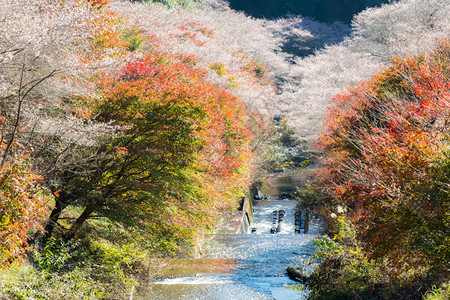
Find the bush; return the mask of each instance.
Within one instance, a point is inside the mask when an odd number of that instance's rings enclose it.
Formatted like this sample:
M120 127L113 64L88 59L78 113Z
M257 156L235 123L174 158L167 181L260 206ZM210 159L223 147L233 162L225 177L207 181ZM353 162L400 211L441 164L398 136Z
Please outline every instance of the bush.
M65 299L69 300L88 299L108 299L108 295L102 287L90 277L90 269L77 267L70 271L63 273L52 272L43 269L39 270L28 264L21 265L17 263L13 263L9 269L0 269L0 299Z
M450 299L450 282L448 282L438 287L435 286L426 293L423 298L425 300L441 300Z
M0 269L0 299L114 299L126 299L139 285L139 281L143 282L147 278L148 272L148 266L146 262L147 252L131 242L129 236L123 239L124 232L116 229L115 243L102 239L97 238L95 231L91 231L92 242L87 239L76 241L65 242L60 239L51 238L37 251L30 253L25 264L13 263L9 269ZM101 225L97 224L97 230L104 230Z
M421 299L424 292L429 288L446 278L444 274L436 272L433 268L419 267L413 266L399 274L387 259L373 259L363 250L356 238L356 231L354 226L342 216L338 218L333 238L326 235L312 242L317 251L314 258L320 259L320 263L310 276L308 282L308 286L311 291L309 299L414 299ZM428 300L448 299L450 288L444 284L438 288L434 287L423 298Z

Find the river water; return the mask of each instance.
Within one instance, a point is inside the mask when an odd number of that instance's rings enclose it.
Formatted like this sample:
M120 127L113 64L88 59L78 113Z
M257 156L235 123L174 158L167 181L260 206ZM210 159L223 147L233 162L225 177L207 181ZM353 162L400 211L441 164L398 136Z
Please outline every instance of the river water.
M297 283L288 277L285 270L287 266L300 265L308 260L314 252L311 242L320 232L320 225L313 220L308 234L304 234L302 229L300 234L295 234L295 211L296 201L291 199L279 200L277 196L271 196L266 200L257 201L254 206L254 216L253 223L247 234L235 234L225 226L210 238L204 247L204 257L196 259L172 260L164 272L165 277L150 284L148 292L148 299L175 300L179 299L222 300L277 299L289 300L306 299L306 292L296 291L286 287ZM280 222L273 218L279 215L273 212L281 210L285 211L284 219ZM281 227L279 232L274 234L269 233L274 224Z

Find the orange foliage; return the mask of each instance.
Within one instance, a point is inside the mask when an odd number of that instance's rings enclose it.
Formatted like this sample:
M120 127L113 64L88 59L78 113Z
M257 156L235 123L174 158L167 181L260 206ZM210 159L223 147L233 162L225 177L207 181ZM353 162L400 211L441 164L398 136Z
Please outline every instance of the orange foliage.
M187 170L183 171L181 164L179 172L188 172L192 185L197 186L194 197L185 194L186 199L166 198L166 205L170 214L166 216L181 233L188 229L198 231L198 224L206 225L211 224L211 218L218 213L218 209L235 205L236 201L235 192L248 186L250 179L250 164L252 157L250 146L251 135L247 128L246 109L241 101L222 87L207 82L207 71L190 66L190 61L186 62L186 58L160 54L152 54L124 66L117 76L105 77L101 83L104 94L96 107L102 111L98 118L103 121L111 121L126 127L138 123L145 119L148 112L146 107L153 106L185 107L194 112L185 119L195 131L185 132L192 141L191 151L195 151L195 159L190 161Z
M368 252L375 256L388 256L400 267L405 267L407 261L422 264L431 263L443 266L449 259L448 228L450 221L448 214L450 189L448 185L450 175L449 144L450 123L449 42L444 42L441 48L430 55L406 59L394 58L394 66L376 75L372 81L364 83L334 98L335 106L331 108L326 120L325 128L320 137L318 144L325 152L322 170L319 175L320 185L333 195L336 203L348 205L353 211L353 218L358 227L359 235L366 243Z
M41 179L39 176L32 173L29 163L29 151L16 142L11 146L9 158L0 170L0 263L6 266L14 259L21 259L31 247L27 241L34 232L43 230L41 223L45 216L46 211L45 201L47 200L43 194L39 194L40 190L37 185ZM0 144L0 153L4 152L6 148L6 140L2 138ZM0 128L3 129L5 119L0 117Z

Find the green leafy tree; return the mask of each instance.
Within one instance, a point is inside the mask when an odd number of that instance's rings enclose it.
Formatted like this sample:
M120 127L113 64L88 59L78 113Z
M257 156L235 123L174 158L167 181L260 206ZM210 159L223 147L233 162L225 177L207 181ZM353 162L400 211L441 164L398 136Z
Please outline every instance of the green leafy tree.
M243 168L247 163L246 156L249 149L249 141L243 121L243 108L236 97L230 95L224 90L205 81L206 72L193 68L176 57L153 54L125 66L117 76L105 76L100 84L103 91L102 98L86 100L86 105L90 105L91 119L98 123L110 124L118 129L109 137L103 137L91 146L79 145L81 161L56 170L47 181L50 185L56 202L46 227L46 238L50 237L64 210L69 206L81 207L82 211L63 233L67 239L72 238L87 220L94 217L104 217L127 226L141 226L145 228L153 244L152 248L173 251L194 236L199 229L205 226L219 206L231 199L227 193L246 182ZM235 100L236 106L227 106Z

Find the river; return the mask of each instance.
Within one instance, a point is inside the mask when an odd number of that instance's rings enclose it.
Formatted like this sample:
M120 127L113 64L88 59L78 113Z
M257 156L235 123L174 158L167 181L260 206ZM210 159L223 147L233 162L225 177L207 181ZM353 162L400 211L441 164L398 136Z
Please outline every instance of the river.
M262 201L255 202L254 209L253 223L247 234L235 234L225 225L214 234L204 246L202 258L180 259L170 261L167 268L163 271L164 278L150 284L148 291L148 299L175 300L180 299L221 300L278 299L289 300L306 299L306 292L292 290L285 287L297 283L288 277L285 270L287 266L299 265L307 261L314 251L311 242L320 232L320 225L313 220L308 234L304 234L302 229L300 234L295 234L295 211L296 201L291 199L280 200L275 194ZM275 193L273 182L283 182L292 180L292 175L273 175L269 181L272 185L271 194ZM274 234L270 233L272 226L280 224L280 231ZM283 220L278 222L277 216L282 209L285 213Z

